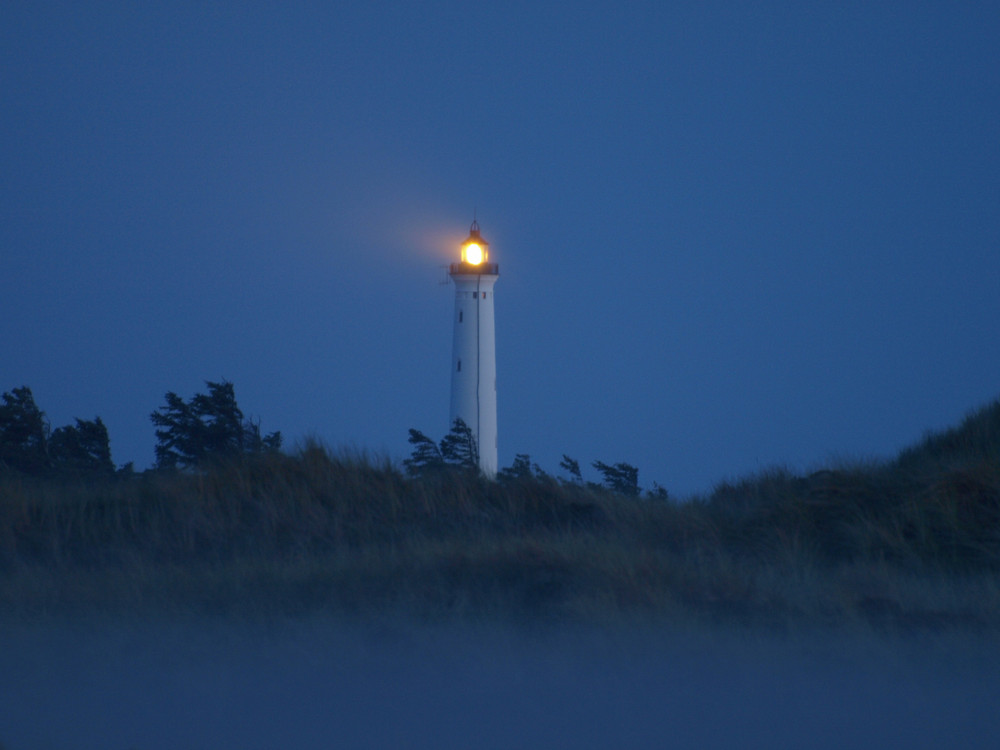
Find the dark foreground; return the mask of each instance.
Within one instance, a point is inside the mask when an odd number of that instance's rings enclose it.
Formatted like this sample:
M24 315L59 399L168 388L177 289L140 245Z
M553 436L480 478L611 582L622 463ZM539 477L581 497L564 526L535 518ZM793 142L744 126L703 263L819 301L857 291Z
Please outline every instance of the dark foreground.
M319 446L186 472L153 472L91 481L0 475L0 740L3 750L148 750L184 748L690 748L995 747L1000 725L1000 400L886 462L842 466L802 476L777 468L678 503L664 497L636 497L533 473L495 482L457 471L410 477L391 464L335 455Z
M238 622L222 620L135 621L81 618L3 624L0 655L0 742L6 750L109 750L377 748L780 748L995 747L1000 727L995 697L1000 693L1000 653L988 638L940 634L887 638L869 633L778 636L729 631L693 632L557 629L529 632L506 627L416 627L402 622L348 625L324 618Z

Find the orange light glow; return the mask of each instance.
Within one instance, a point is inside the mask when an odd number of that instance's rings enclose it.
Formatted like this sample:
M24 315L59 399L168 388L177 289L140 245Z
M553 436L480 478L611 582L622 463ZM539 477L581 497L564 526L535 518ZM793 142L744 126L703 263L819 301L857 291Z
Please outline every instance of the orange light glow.
M463 249L463 261L473 265L479 265L485 260L483 248L479 244L472 242L463 246L462 251Z

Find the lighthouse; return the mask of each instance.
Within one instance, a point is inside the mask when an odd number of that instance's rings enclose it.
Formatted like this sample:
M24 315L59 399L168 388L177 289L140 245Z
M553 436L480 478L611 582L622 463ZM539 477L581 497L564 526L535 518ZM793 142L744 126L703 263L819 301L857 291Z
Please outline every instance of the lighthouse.
M487 477L495 476L498 467L496 367L494 313L494 287L499 275L498 263L489 262L489 244L482 238L478 224L474 219L468 238L461 244L460 261L449 265L449 275L456 288L453 327L453 342L450 414L450 424L461 418L470 429L477 443L480 469Z

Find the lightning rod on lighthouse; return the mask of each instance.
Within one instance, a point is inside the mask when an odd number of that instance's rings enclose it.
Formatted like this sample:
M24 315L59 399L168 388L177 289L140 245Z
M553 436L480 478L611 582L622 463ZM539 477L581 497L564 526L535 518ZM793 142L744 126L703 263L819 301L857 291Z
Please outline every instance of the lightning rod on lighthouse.
M494 285L499 276L498 264L489 261L489 244L482 238L478 224L474 219L468 237L461 245L460 262L450 264L449 275L456 288L454 319L450 416L451 425L459 418L470 428L477 444L480 470L488 477L496 475L498 464L496 367L494 313Z

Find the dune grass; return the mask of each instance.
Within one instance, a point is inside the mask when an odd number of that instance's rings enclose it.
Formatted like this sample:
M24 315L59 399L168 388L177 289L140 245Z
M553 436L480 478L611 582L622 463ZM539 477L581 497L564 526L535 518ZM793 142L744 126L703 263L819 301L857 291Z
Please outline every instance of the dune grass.
M801 477L781 468L717 486L711 493L677 502L634 498L549 478L494 482L452 470L413 479L388 460L334 452L312 443L291 454L266 455L191 472L149 472L99 481L35 480L13 475L0 478L0 608L9 615L84 610L272 613L329 611L355 617L399 611L430 620L466 618L542 621L732 622L770 627L863 625L887 629L1000 629L1000 400L972 414L955 429L927 437L891 461L847 464Z

